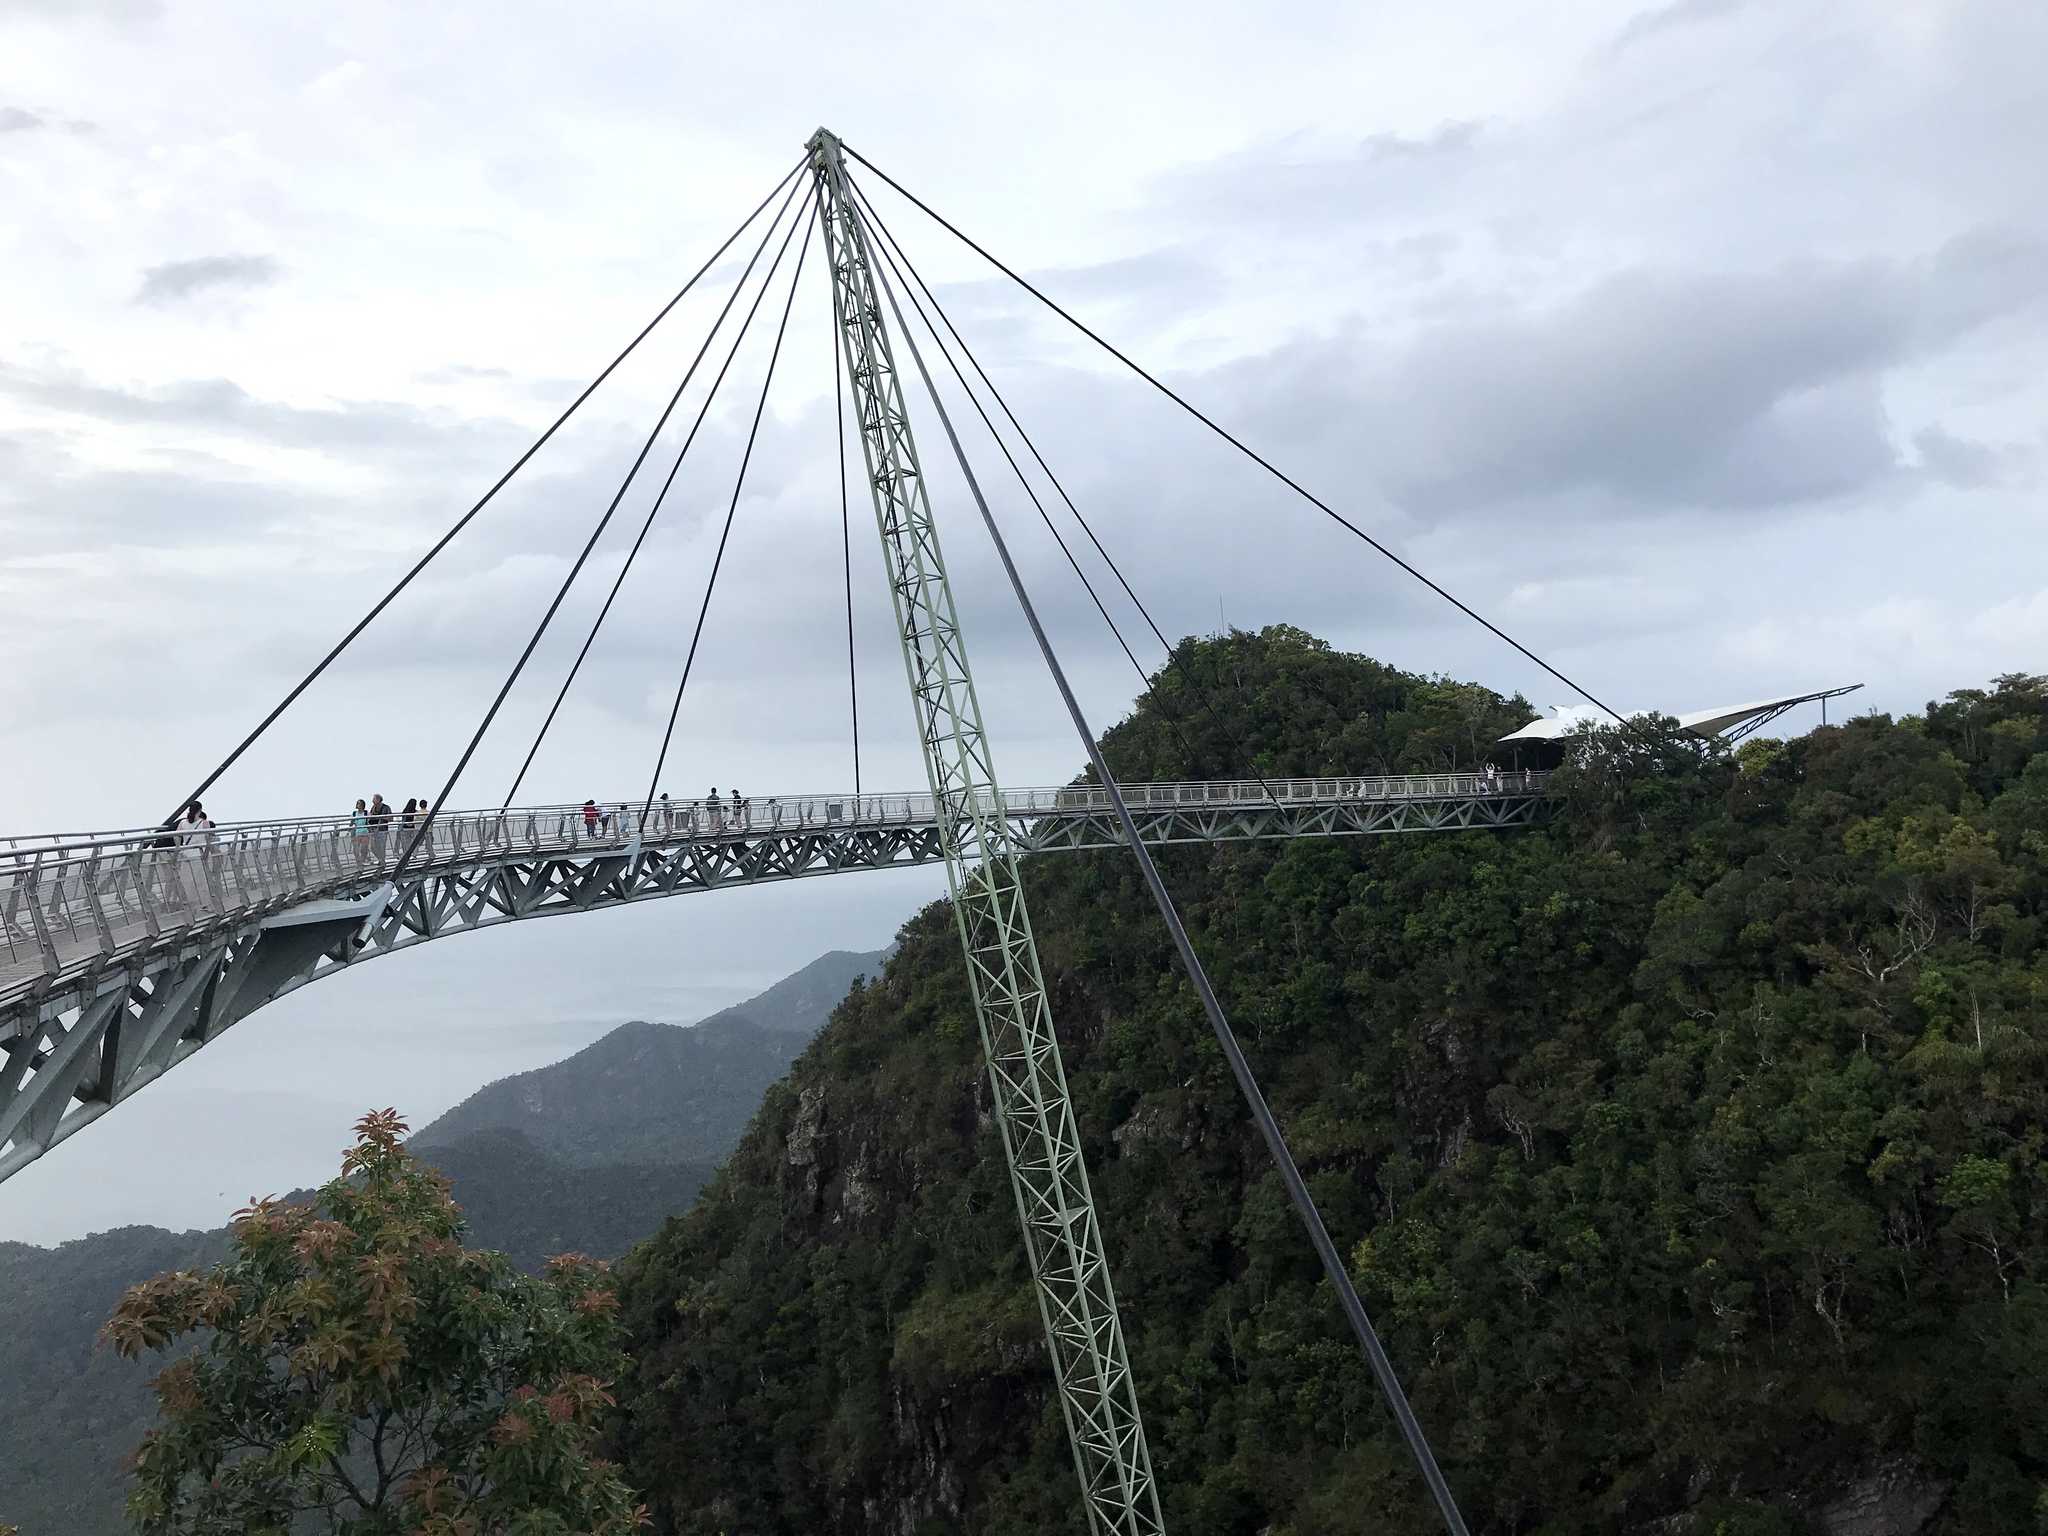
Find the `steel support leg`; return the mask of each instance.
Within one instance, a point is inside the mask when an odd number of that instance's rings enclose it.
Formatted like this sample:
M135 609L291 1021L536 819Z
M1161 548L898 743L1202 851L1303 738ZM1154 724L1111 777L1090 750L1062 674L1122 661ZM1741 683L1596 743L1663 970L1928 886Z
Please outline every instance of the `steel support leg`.
M1091 1532L1152 1536L1164 1528L1117 1309L1006 816L871 269L868 244L855 212L837 139L821 129L810 145L832 268L835 316L853 397L928 778L1003 1140Z

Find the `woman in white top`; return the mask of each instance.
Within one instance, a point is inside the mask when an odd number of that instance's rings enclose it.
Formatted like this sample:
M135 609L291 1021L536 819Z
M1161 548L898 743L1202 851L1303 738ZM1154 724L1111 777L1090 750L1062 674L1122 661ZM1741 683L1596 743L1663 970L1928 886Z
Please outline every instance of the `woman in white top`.
M175 824L180 847L183 880L188 900L195 909L209 905L203 866L203 862L215 825L206 814L201 803L195 800L188 805Z

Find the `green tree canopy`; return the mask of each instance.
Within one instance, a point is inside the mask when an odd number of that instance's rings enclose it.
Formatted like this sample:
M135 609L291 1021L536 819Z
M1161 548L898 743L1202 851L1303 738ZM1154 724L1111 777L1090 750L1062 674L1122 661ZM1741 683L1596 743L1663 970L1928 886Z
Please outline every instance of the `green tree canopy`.
M602 1265L575 1255L555 1259L542 1279L521 1275L503 1255L463 1248L461 1217L442 1178L414 1161L401 1144L405 1123L391 1109L364 1116L337 1178L304 1207L256 1199L233 1220L233 1258L207 1272L171 1272L129 1290L102 1335L123 1356L169 1349L190 1334L202 1342L155 1378L161 1421L139 1447L129 1516L149 1536L282 1536L314 1530L345 1536L535 1536L629 1533L644 1521L618 1472L592 1454L597 1425L620 1367L612 1281Z
M1920 1536L2029 1531L2048 1488L2048 685L2008 676L1899 720L1875 714L1730 753L1657 722L1595 736L1557 778L1554 815L1533 830L1161 849L1161 868L1475 1530L1485 1536L1783 1536L1825 1528L1859 1482L1930 1514ZM844 1003L698 1205L621 1265L634 1362L623 1456L657 1515L679 1533L1075 1530L1077 1498L989 1103L952 915L939 906L909 924L885 973ZM1168 1518L1175 1536L1424 1536L1440 1530L1125 852L1035 857L1025 878ZM1154 697L1105 739L1111 769L1133 781L1246 773L1339 774L1470 764L1529 713L1499 696L1385 667L1280 629L1185 643Z

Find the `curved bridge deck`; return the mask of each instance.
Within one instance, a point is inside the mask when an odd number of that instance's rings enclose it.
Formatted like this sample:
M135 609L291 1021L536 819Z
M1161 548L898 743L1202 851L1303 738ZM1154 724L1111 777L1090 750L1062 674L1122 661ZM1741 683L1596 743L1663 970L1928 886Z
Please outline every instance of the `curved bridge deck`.
M221 826L202 843L178 843L158 828L0 840L0 1170L1 1180L265 1003L344 967L455 932L734 885L941 861L938 824L929 794L823 795L754 798L740 811L693 802L620 805L593 829L573 805L437 816L428 840L397 882L389 876L411 832L398 818L367 841L353 836L348 818L311 818ZM1544 774L1438 774L1122 785L1143 839L1158 844L1526 826L1541 814ZM1003 791L1003 807L1020 847L1032 852L1113 848L1123 841L1106 792L1085 786Z

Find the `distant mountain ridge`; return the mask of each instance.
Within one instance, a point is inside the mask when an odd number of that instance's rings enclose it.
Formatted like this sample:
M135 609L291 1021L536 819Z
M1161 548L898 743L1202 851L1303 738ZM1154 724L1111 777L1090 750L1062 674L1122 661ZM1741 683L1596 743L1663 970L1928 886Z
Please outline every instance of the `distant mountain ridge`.
M412 1136L411 1148L450 1178L474 1246L502 1250L530 1271L559 1251L614 1258L673 1213L685 1211L736 1142L763 1098L861 974L879 974L884 953L830 952L759 995L692 1026L628 1022L564 1061L492 1083ZM0 1241L0 1293L8 1298L8 1325L0 1336L0 1468L0 1522L17 1522L25 1536L115 1536L124 1529L118 1459L133 1449L154 1413L146 1382L158 1365L125 1361L94 1345L97 1332L125 1287L166 1270L215 1263L228 1251L224 1230L177 1232L132 1225L48 1248Z
M717 1163L735 1145L766 1091L818 1031L858 976L878 974L887 952L831 951L755 997L688 1027L638 1021L626 1024L561 1062L492 1082L413 1135L411 1148L427 1157L483 1131L517 1131L541 1151L576 1168L622 1163Z
M0 1421L8 1427L0 1442L0 1522L15 1521L26 1536L97 1536L121 1531L122 1486L118 1461L135 1447L154 1410L146 1379L155 1373L96 1345L97 1330L128 1286L162 1272L218 1262L228 1250L224 1231L171 1232L151 1226L130 1225L50 1248L0 1241L0 1293L8 1297L7 1326L0 1330Z

